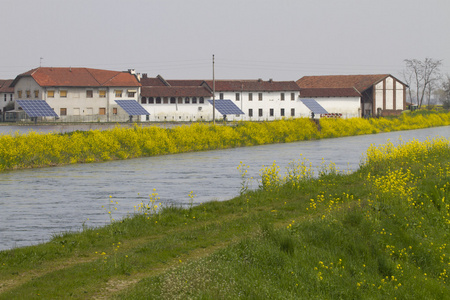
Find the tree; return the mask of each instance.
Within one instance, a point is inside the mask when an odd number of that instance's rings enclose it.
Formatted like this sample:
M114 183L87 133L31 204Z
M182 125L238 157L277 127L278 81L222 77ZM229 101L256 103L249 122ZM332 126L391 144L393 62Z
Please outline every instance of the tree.
M442 84L442 88L441 99L443 106L444 109L450 109L450 77L447 73L447 75Z
M403 73L406 84L410 87L409 94L411 101L413 100L412 90L415 92L415 99L419 108L421 107L426 94L430 97L433 88L440 77L440 68L442 64L442 60L437 60L430 58L426 58L423 61L415 59L405 59L406 68Z

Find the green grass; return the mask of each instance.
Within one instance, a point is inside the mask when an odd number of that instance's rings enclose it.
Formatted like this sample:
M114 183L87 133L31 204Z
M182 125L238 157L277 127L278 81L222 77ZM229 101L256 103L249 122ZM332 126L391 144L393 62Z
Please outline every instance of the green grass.
M101 228L86 228L80 233L63 233L56 236L48 243L0 252L0 299L76 299L99 298L136 299L392 299L450 299L448 276L450 265L450 251L448 247L450 223L450 149L448 143L413 156L408 154L387 158L384 164L371 165L368 161L358 172L345 175L335 172L333 168L323 169L320 177L314 179L308 176L297 178L297 184L287 183L273 175L265 190L249 191L240 196L225 202L212 202L190 208L166 207L158 214L142 214L123 219ZM407 149L418 149L415 144ZM408 177L397 174L413 174Z

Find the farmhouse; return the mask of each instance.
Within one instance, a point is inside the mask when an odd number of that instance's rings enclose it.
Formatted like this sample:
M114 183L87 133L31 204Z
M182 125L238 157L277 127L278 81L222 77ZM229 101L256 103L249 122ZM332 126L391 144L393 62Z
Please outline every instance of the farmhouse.
M330 113L342 114L343 117L361 117L380 116L395 115L400 113L406 109L406 85L391 75L386 74L380 75L341 75L319 76L307 76L303 77L296 82L300 88L300 98L313 98Z
M214 99L229 99L246 114L242 115L227 115L227 120L273 120L285 117L295 117L308 116L309 110L299 101L300 89L294 81L252 80L200 80L165 80L160 74L155 78L149 78L144 73L141 80L142 87L141 98L141 104L151 113L150 120L165 120L176 121L199 120L212 120L213 116L212 106L207 100L213 99L213 88L215 92ZM216 118L220 118L220 113L216 113Z
M138 101L140 94L140 89L141 85L138 77L132 69L126 72L104 70L84 68L65 68L39 67L17 76L14 80L11 85L14 89L14 98L18 100L45 100L54 110L59 116L62 121L126 121L129 117L127 113L120 108L114 100L122 99ZM19 110L17 102L15 110Z
M13 98L14 92L14 88L10 86L13 81L14 80L11 79L7 80L0 80L0 120L2 120L2 115L3 117L5 107L9 104L13 103L14 97Z

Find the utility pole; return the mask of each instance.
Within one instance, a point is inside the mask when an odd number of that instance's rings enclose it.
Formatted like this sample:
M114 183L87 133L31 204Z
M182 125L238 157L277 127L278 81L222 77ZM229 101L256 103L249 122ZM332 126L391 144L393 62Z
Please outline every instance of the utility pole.
M215 64L214 59L214 53L212 56L213 78L213 123L215 126L215 79L214 62Z

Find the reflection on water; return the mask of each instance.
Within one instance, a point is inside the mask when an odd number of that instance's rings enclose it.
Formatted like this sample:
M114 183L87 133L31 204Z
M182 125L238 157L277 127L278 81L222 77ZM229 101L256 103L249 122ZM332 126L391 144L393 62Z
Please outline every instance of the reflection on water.
M317 168L324 158L327 163L334 162L340 170L357 170L363 154L371 144L381 144L389 140L396 141L401 136L404 141L412 139L424 140L429 136L434 137L438 135L450 138L450 127L436 128L332 139L291 143L181 154L90 164L83 164L58 167L4 172L0 173L0 250L47 241L55 233L79 230L84 222L87 226L98 226L106 224L110 219L103 206L108 207L110 194L113 200L118 202L118 210L113 212L116 219L133 213L135 208L141 201L148 202L150 194L156 189L162 203L166 205L174 204L185 205L189 203L189 191L196 193L194 200L196 204L214 200L226 200L238 195L240 187L240 175L237 167L241 161L250 166L249 175L257 179L261 167L271 165L275 160L282 169L288 166L289 162L299 159L301 154ZM258 183L254 181L253 188L257 187Z

